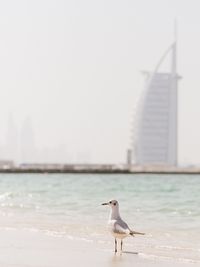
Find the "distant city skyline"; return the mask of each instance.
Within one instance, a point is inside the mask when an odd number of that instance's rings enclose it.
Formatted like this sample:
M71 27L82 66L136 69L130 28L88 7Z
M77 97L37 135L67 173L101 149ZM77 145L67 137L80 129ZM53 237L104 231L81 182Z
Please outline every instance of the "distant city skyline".
M51 159L81 161L85 158L90 162L99 163L124 163L126 159L126 152L130 145L131 123L135 106L144 86L144 81L140 71L145 69L152 70L168 44L173 42L172 26L176 17L179 25L178 42L178 63L177 70L184 78L179 82L178 154L179 164L200 164L200 127L198 123L200 91L199 58L200 36L200 19L199 14L200 2L196 0L192 1L170 0L166 1L128 0L77 1L52 0L18 1L11 0L0 3L0 105L0 144L5 148L11 146L10 139L7 134L9 114L12 114L16 127L20 132L27 117L32 121L34 134L33 145L38 152L36 159L45 161ZM17 146L13 140L12 147ZM15 136L14 131L10 136ZM9 149L4 152L9 154Z
M87 151L78 154L74 151L68 151L66 145L58 142L57 146L48 147L44 146L39 147L35 142L34 125L33 127L32 120L28 116L19 127L17 125L12 114L9 114L6 133L5 136L5 142L0 143L0 160L11 160L18 164L25 163L85 163L89 163L91 159L90 160L90 155Z

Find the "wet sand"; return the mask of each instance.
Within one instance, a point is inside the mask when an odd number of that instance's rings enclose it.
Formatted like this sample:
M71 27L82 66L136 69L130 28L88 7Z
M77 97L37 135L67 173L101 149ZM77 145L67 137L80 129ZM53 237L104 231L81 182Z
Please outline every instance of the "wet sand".
M7 230L0 230L0 266L5 267L64 267L68 266L75 267L91 266L100 267L144 267L161 266L166 267L171 266L175 267L196 266L199 264L173 261L163 258L157 258L145 255L141 252L133 251L125 251L124 253L115 255L112 250L109 244L87 242L84 240L73 240L68 237L54 236L40 231L20 230L9 229Z

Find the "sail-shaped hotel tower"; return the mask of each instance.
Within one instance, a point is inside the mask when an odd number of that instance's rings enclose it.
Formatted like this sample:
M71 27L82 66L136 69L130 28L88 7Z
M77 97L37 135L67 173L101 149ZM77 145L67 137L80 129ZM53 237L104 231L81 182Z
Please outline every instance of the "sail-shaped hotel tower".
M177 73L176 52L176 40L168 49L163 56L154 71L155 72L145 72L147 77L144 91L138 104L136 115L136 122L134 126L134 130L133 145L132 149L133 153L133 160L136 165L156 165L158 164L176 166L177 164L177 84L179 77ZM160 70L166 58L170 56L170 69L168 72Z

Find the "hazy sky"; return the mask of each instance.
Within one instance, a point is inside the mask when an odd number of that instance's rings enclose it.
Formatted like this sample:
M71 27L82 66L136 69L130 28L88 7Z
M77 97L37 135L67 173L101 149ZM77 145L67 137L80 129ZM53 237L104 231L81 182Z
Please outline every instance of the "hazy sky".
M96 162L125 162L126 150L130 143L130 131L134 107L143 87L143 77L139 70L153 70L160 57L173 40L173 28L174 18L178 19L178 71L183 77L179 84L179 162L184 163L200 163L200 73L200 2L196 0L187 1L183 0L83 0L36 0L32 1L22 0L9 0L0 2L0 130L1 134L0 139L1 144L5 144L8 118L12 114L19 130L27 118L31 119L35 137L35 146L39 149L46 147L52 148L64 145L70 157L76 160L82 160ZM57 157L64 161L67 157L64 152Z

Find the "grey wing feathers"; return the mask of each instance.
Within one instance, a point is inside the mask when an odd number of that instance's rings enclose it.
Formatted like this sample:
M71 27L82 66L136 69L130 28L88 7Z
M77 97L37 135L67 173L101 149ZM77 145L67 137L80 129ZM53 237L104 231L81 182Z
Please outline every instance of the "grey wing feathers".
M115 222L114 227L114 232L117 233L123 234L127 234L131 233L131 231L127 224L122 220L117 220L119 221Z
M125 234L129 234L133 236L136 234L141 235L145 235L145 233L135 231L131 230L127 224L128 223L125 223L120 217L120 220L119 220L114 223L114 227L113 231L114 233Z

